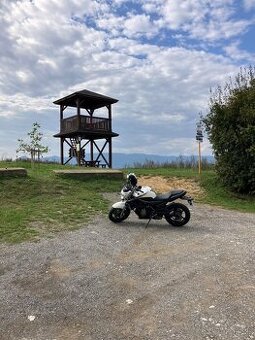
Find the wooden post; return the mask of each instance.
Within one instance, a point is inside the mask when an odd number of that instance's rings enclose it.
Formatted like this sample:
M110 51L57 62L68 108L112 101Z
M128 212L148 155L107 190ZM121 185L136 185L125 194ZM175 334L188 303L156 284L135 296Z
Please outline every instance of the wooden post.
M64 106L62 105L60 105L60 129L61 127L61 122L63 118L63 116Z
M90 155L91 165L94 157L93 154L93 140L91 140L90 143Z
M81 127L81 123L80 108L80 101L78 98L76 102L77 107L77 111L78 121L78 129L79 131Z
M201 142L203 142L203 128L201 116L200 114L200 121L196 124L197 126L196 139L198 142L198 170L200 176L202 169L201 150Z
M112 114L111 105L109 105L108 107L107 105L108 111L109 125L109 130L112 131Z
M61 163L63 166L64 162L64 138L61 137L60 142L60 153ZM63 105L60 105L60 130L61 132L62 125L63 115L64 109L65 109Z
M198 169L200 175L201 173L201 167L202 169L201 162L201 144L199 140L198 145L198 152L199 156L198 163Z
M109 141L109 168L112 168L112 139L110 136Z
M60 148L61 162L62 166L64 163L64 138L61 137L60 144Z
M108 141L109 145L109 168L112 168L112 138L110 137ZM108 110L109 126L109 130L112 131L112 114L111 105L108 106Z

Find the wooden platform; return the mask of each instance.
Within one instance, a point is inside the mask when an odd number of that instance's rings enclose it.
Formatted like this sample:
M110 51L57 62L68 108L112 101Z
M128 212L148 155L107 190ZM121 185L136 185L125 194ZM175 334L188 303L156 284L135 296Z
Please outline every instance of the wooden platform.
M119 170L109 169L89 168L85 168L87 169L75 169L69 170L71 169L65 170L53 170L53 171L56 175L76 177L103 177L112 178L123 179L123 172Z
M27 176L27 170L24 168L0 168L0 177L4 177L2 176L9 177L23 177Z

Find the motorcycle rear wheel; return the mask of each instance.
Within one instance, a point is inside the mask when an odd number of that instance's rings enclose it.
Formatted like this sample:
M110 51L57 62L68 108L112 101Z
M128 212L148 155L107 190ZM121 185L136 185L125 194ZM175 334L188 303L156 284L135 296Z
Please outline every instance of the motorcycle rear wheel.
M117 208L111 208L111 209L108 216L111 221L115 223L119 223L125 220L130 214L130 209L126 208L125 209Z
M172 203L167 209L167 213L165 213L165 218L168 223L176 227L180 227L186 224L190 219L190 212L188 208L188 207L183 204L179 203Z

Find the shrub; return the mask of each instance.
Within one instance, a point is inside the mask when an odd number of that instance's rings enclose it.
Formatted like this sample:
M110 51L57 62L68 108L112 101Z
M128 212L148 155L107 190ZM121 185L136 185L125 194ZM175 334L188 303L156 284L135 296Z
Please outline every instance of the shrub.
M216 162L216 172L223 183L233 191L240 193L251 194L255 195L255 68L250 67L247 69L241 69L234 81L231 78L229 82L223 89L219 86L210 99L210 105L209 114L203 119L209 139L212 145L214 151Z

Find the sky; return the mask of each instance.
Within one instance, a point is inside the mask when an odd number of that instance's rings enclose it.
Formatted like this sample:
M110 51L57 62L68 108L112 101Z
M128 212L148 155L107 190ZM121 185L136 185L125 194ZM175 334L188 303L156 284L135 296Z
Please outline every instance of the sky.
M118 99L120 101L113 105L113 131L119 133L119 137L113 139L113 152L154 154L161 155L193 155L197 154L196 127L200 112L205 115L208 111L210 90L222 85L237 74L241 67L254 65L255 55L255 0L63 0L0 0L0 159L15 158L19 138L25 139L34 122L39 122L43 136L42 143L50 148L48 155L59 155L59 139L53 137L59 130L59 105L53 105L53 101L79 90L86 89ZM202 146L202 155L213 153L209 142L205 137Z

